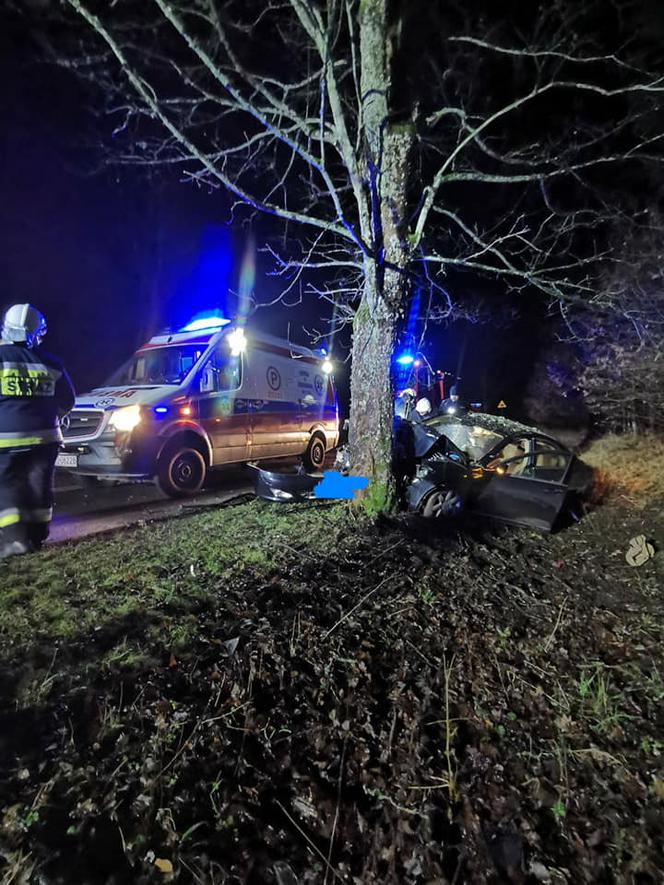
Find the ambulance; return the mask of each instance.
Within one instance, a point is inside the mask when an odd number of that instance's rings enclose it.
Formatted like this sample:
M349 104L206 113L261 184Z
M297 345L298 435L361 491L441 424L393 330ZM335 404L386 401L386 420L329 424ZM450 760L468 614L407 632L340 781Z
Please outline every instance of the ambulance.
M165 494L174 497L190 496L202 488L210 471L223 465L301 455L307 470L321 470L328 450L337 446L339 430L338 404L330 359L326 355L218 317L202 318L193 321L179 331L156 336L140 348L104 385L76 398L76 405L62 423L64 442L56 466L87 480L156 481Z

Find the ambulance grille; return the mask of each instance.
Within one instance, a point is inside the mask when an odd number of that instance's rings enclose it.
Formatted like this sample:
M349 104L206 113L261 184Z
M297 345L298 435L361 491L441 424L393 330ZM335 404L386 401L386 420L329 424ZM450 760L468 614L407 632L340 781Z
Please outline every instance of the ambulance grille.
M101 425L104 413L100 410L86 410L78 409L70 412L64 420L62 424L63 439L92 437L97 433Z

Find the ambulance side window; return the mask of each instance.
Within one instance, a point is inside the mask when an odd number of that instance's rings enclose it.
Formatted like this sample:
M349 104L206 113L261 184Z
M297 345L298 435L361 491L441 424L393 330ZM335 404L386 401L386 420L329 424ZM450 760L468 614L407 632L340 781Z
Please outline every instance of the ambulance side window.
M200 389L201 393L235 390L240 386L241 378L241 356L232 356L226 342L222 341L203 367L200 376Z

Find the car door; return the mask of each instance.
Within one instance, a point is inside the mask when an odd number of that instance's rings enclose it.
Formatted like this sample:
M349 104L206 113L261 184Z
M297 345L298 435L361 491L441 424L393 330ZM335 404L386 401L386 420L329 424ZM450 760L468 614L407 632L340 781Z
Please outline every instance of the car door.
M250 417L248 413L247 401L242 394L243 357L231 354L226 338L222 338L201 368L197 378L198 388L196 399L199 420L211 440L214 465L248 460L250 444Z
M483 462L484 472L473 491L471 507L474 512L511 523L544 531L551 531L564 504L567 493L565 481L573 455L565 449L539 436L513 438L506 441L502 448L487 455Z

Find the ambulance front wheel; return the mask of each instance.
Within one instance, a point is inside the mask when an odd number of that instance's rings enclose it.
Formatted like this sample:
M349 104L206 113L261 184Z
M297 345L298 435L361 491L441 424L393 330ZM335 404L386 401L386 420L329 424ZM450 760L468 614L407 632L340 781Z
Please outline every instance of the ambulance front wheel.
M304 467L310 471L317 471L321 470L324 464L326 455L326 448L325 439L319 434L314 434L311 438L303 457Z
M166 447L159 460L157 475L157 482L162 491L167 495L174 498L186 497L196 494L202 487L206 478L207 468L204 456L195 448L187 444L179 444L175 443Z

